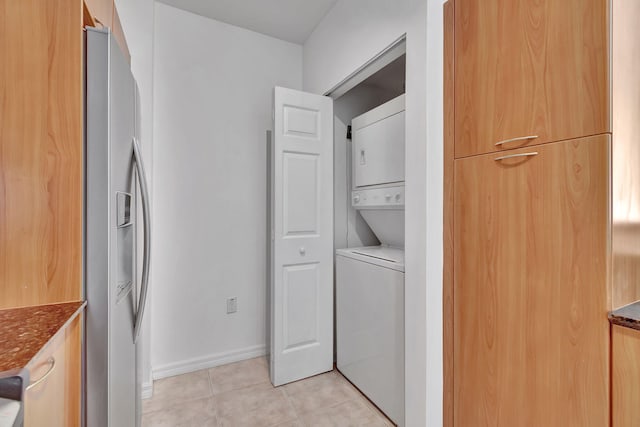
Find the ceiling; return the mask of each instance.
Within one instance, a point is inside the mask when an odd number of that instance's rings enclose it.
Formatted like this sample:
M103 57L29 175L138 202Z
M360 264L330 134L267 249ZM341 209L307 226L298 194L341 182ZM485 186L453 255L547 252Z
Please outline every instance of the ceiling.
M164 3L197 14L294 43L303 44L316 26L323 18L337 0L160 0Z

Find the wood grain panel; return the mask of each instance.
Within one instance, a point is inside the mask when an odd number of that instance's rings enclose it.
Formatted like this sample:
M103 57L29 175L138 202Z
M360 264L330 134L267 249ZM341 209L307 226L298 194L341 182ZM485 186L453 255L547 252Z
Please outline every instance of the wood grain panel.
M637 386L640 382L640 331L613 325L612 330L612 427L636 427L640 425L640 387Z
M640 22L640 0L612 0L613 25L612 30L612 92L613 139L612 144L612 208L613 230L612 238L613 256L613 307L616 308L640 300L640 103L640 34L637 27Z
M0 160L0 308L70 301L81 299L82 223L82 121L83 116L82 93L82 3L77 0L3 0L0 4Z
M114 8L114 0L84 0L89 11L94 20L97 20L98 23L102 24L103 27L107 27L111 28L113 26Z
M83 27L89 26L91 27L95 27L97 23L96 23L95 19L91 14L86 3L87 2L83 2Z
M454 57L454 0L449 0L444 6L444 211L443 216L444 220L443 281L443 385L443 405L444 427L453 427L453 390L454 386L453 357L453 330L454 326L453 321L453 258L454 254L453 239L454 191L454 71L453 65Z
M537 155L495 162L496 154L456 160L455 169L454 265L455 319L454 359L455 387L454 417L456 426L607 426L609 421L609 340L607 279L610 136L604 135L535 147ZM507 154L521 154L534 151L530 148L511 151Z
M81 426L82 386L82 328L84 315L82 312L67 328L66 335L66 356L67 376L64 393L65 397L65 426Z
M63 427L65 423L64 409L65 405L66 359L65 334L63 330L53 338L35 359L31 361L27 367L29 371L32 387L25 392L25 402L24 423L25 427L47 426L52 427ZM33 383L39 380L43 380L38 385ZM55 365L49 364L51 359Z
M497 151L496 142L517 137L537 135L538 139L504 145L502 149L507 149L610 132L609 97L609 14L607 0L457 0L455 11L456 96L456 158Z
M27 367L30 373L32 383L37 380L46 376L42 382L28 390L25 395L25 427L37 427L41 426L56 427L75 427L81 425L81 404L82 400L81 377L81 316L77 316L64 330L59 331L35 359L31 361ZM55 364L52 368L49 362L50 357L54 359ZM46 374L51 369L50 374Z

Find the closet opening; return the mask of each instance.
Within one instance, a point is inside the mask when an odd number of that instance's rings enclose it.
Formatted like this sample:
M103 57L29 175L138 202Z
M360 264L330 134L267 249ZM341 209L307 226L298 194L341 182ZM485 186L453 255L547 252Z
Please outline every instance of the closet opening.
M334 359L338 370L396 424L404 425L404 321L405 151L405 117L406 43L403 39L351 76L329 94L334 100L334 349Z

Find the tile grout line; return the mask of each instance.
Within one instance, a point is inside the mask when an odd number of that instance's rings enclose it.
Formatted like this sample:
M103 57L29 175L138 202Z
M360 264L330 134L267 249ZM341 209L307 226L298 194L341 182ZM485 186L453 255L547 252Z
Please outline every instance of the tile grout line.
M220 423L219 418L220 420L219 413L218 400L215 395L213 391L213 380L211 374L211 370L214 368L206 368L209 381L209 387L211 395L210 399L211 399L214 410L214 415L213 419L214 419L215 426L219 426Z
M302 424L305 425L305 423L300 419L300 415L291 401L285 387L285 385L281 386L281 392L284 396L289 406L292 410L294 415L295 415L295 420L292 421L297 421ZM273 387L276 388L277 390L277 387Z

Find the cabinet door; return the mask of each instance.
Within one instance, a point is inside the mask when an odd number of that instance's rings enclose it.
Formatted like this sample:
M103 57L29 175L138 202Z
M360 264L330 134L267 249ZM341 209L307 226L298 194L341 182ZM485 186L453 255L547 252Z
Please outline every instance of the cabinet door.
M609 13L607 0L483 0L457 0L455 6L455 121L456 157L461 157L610 132L609 105L609 38L608 31ZM501 141L532 136L536 138L522 139L496 146Z
M454 417L456 426L607 426L609 417L609 327L607 317L607 235L609 180L609 135L571 141L458 160L455 166L454 262ZM496 160L514 154L520 156Z
M41 426L56 427L80 426L81 384L81 316L78 316L66 329L58 334L29 365L31 384L25 395L25 427L37 427Z
M79 30L81 15L80 3L75 0L40 0L36 1L2 1L0 10L0 309L78 300L82 299L83 189L83 119L82 34Z
M613 402L612 409L612 419L614 427L631 427L640 425L640 391L638 387L640 380L640 339L640 331L613 325L612 330L612 398Z

